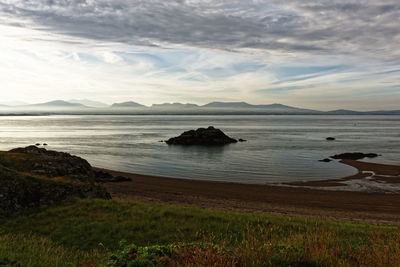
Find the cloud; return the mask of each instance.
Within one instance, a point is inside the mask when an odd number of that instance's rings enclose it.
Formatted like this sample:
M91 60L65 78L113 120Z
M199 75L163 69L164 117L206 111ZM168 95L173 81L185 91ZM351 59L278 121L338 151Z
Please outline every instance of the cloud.
M1 98L20 99L28 102L50 100L60 98L94 98L106 102L119 102L131 99L146 104L175 101L205 103L211 101L246 101L259 104L276 102L312 108L343 108L367 106L380 98L381 108L397 107L400 100L398 95L400 60L400 4L398 0L366 1L352 0L271 0L267 1L257 0L242 1L237 0L23 0L0 0L0 78L5 89L0 91Z
M18 18L33 27L67 35L108 42L118 42L133 45L163 47L174 45L181 45L226 50L235 50L252 49L263 50L269 53L284 52L303 54L349 54L394 61L400 60L400 48L398 44L400 36L400 2L396 0L373 1L341 0L320 0L316 1L306 0L269 1L209 0L205 1L189 0L135 0L131 1L119 0L0 0L0 16ZM3 23L17 23L14 21L4 19Z

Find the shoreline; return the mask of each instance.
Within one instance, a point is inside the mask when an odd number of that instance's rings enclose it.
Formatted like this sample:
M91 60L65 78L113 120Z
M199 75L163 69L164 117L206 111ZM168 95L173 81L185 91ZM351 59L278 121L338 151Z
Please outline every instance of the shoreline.
M389 194L382 192L363 192L339 190L325 190L320 187L334 188L343 182L367 179L365 169L372 169L376 171L373 179L384 181L390 173L400 174L400 166L378 164L347 160L342 162L358 169L358 174L341 179L321 181L306 182L294 185L261 185L206 181L150 176L116 171L98 168L94 169L106 171L115 176L122 176L133 179L129 182L111 183L103 183L115 201L147 201L205 208L284 215L342 221L388 225L400 225L400 194ZM400 189L400 181L395 180L396 183Z
M400 166L366 162L355 160L346 159L338 161L341 163L357 169L358 173L357 174L337 179L306 181L283 183L282 185L303 187L342 191L379 193L400 194Z

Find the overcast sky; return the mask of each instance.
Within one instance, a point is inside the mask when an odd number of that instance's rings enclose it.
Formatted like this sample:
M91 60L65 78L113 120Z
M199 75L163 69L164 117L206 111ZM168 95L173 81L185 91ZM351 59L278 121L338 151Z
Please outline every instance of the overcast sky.
M45 0L0 0L0 102L16 101L41 102L57 99L86 98L111 103L131 100L145 104L168 102L188 102L202 104L212 101L245 101L255 104L277 103L324 110L346 108L362 110L375 109L400 109L400 0L264 0L243 1L235 0Z

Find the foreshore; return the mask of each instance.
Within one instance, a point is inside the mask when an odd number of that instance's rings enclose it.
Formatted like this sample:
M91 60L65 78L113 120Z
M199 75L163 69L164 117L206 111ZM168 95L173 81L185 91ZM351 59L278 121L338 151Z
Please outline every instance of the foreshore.
M400 166L384 165L347 160L342 162L355 167L360 171L357 175L341 179L301 183L294 183L285 186L263 185L217 182L170 178L135 174L101 169L115 176L122 176L132 178L132 182L110 183L104 184L114 200L123 201L141 200L207 208L240 211L307 217L343 221L393 225L400 225L400 194L389 194L385 192L365 192L334 190L324 190L320 187L340 186L345 181L360 179L381 179L381 183L390 182L399 185ZM369 172L374 171L373 178Z

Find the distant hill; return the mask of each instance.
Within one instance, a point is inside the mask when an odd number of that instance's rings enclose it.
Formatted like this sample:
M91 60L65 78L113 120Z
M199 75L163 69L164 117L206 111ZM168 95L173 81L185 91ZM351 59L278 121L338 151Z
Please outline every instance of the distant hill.
M54 100L56 101L52 101L43 103L28 105L24 107L34 107L41 108L39 107L46 108L83 108L87 107L87 106L77 103L71 103L66 101L60 100Z
M207 104L202 106L202 107L211 108L253 108L272 109L287 109L294 110L299 109L294 107L293 107L275 103L276 104L260 105L254 105L244 102L212 102Z
M212 102L201 107L207 108L220 109L243 110L247 110L255 112L266 113L290 113L313 114L322 113L319 111L307 109L303 109L276 103L267 105L255 105L249 104L245 102Z
M379 111L363 112L367 114L380 115L400 115L400 110L377 110Z
M274 109L279 109L294 110L301 109L299 108L294 107L281 104L275 103L274 104L264 105L251 105L256 108Z
M329 111L325 112L325 114L336 115L356 115L363 114L363 112L356 111L343 109L339 109L337 110Z
M244 102L212 102L202 106L200 107L213 108L252 108L255 106Z
M211 102L201 106L196 104L188 103L170 103L154 104L150 107L131 101L115 103L110 106L101 102L84 99L73 99L68 101L58 100L42 103L28 105L14 106L7 106L0 104L0 115L15 114L37 114L41 115L46 114L89 114L98 115L102 114L106 115L110 114L131 115L153 114L156 115L198 115L400 115L400 110L387 110L357 111L342 109L327 111L322 111L307 109L284 105L278 103L262 105L255 105L244 102Z
M154 104L150 107L155 108L167 108L169 109L174 108L195 108L199 107L198 105L189 103L184 104L180 103L164 103L162 104Z
M146 106L132 101L127 101L129 102L115 103L110 106L113 108L130 108L128 107L133 108L146 108Z
M97 107L102 108L107 107L110 105L101 102L89 100L90 99L72 99L67 101L67 102L72 103L79 104L90 107Z

